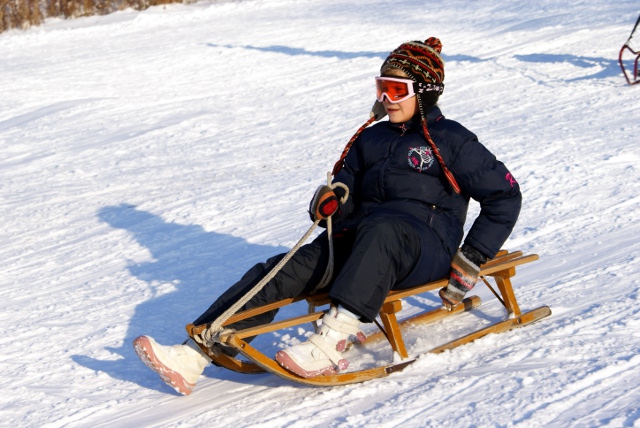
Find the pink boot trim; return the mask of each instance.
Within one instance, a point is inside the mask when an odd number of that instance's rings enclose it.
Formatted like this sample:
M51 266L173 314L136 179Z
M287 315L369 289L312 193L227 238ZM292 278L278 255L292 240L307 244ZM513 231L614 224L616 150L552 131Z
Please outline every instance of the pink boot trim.
M327 376L337 374L339 370L345 370L348 366L348 361L345 359L340 360L337 368L332 365L327 367L316 370L308 371L299 366L286 352L286 350L277 351L275 358L278 363L286 369L299 376L305 378L311 378L323 375Z
M178 392L184 395L189 395L195 387L195 385L186 381L182 375L165 366L157 357L154 352L149 340L146 336L140 336L133 341L134 348L136 353L145 365L157 373L162 379L166 383L172 387Z

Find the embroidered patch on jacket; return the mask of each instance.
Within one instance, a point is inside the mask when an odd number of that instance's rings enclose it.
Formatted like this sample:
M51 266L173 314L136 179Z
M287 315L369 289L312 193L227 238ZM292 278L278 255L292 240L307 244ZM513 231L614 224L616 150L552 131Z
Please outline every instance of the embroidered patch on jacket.
M408 162L411 167L421 172L427 171L433 164L435 160L431 148L423 146L418 148L410 148L408 155Z

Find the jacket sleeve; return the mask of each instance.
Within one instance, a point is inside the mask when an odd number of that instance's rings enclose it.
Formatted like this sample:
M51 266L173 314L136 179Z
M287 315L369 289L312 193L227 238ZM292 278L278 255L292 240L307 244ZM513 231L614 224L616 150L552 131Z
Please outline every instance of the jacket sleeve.
M355 211L355 207L359 204L361 185L360 173L363 165L362 155L360 147L361 140L360 138L355 141L345 159L342 169L334 177L333 182L339 182L345 184L349 189L349 197L345 204L341 204L339 212L334 215L334 220L338 223L342 221ZM336 191L339 197L342 197L342 190L338 187Z
M454 162L450 167L461 187L463 192L480 204L480 213L473 223L465 239L465 243L475 248L489 258L493 258L500 249L511 233L519 216L522 198L519 186L515 179L506 167L473 136L462 144Z

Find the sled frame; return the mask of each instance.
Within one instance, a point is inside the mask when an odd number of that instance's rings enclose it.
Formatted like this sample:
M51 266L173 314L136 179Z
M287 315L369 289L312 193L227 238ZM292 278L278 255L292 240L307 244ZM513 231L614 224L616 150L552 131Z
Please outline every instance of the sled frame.
M245 361L220 353L216 355L209 349L201 345L202 349L210 356L214 364L241 373L260 373L269 372L291 381L311 386L331 386L355 383L383 377L402 370L417 360L409 356L401 331L409 326L436 322L481 306L481 299L477 296L465 298L462 303L450 310L440 307L415 315L399 321L397 315L401 311L403 299L439 289L449 284L447 277L432 282L408 289L391 291L386 298L379 314L382 324L380 331L369 335L364 345L382 340L387 340L393 351L401 357L401 361L367 369L311 378L302 378L281 367L274 359L267 356L250 345L245 339L307 323L314 323L323 317L325 311L317 309L331 303L327 293L302 296L283 300L235 314L226 321L226 325L304 300L308 302L309 310L307 314L220 335L221 343L239 353L250 361ZM497 256L481 266L480 275L488 286L487 277L493 278L501 296L500 300L507 312L507 318L428 351L428 353L440 353L468 343L492 333L498 333L525 326L550 315L552 310L546 305L522 314L514 292L511 280L516 274L516 267L539 259L537 254L524 255L521 251L511 252L502 249ZM196 326L190 323L186 328L189 336L193 338L207 328L207 324Z
M637 29L640 25L640 14L634 26L629 37L625 43L622 47L619 53L619 64L622 70L624 76L628 83L632 85L640 83L640 77L639 72L638 65L640 58L640 51L634 51L630 46L631 39L632 40ZM632 79L628 73L624 66L623 57L624 52L628 50L636 57L633 63L633 68Z
M640 51L634 51L628 44L622 45L619 55L619 64L622 70L624 76L628 83L628 84L632 85L640 83L640 78L638 64L639 66L640 55ZM623 59L623 55L627 50L636 56L634 61L633 59L633 68L632 72L628 72L625 68Z

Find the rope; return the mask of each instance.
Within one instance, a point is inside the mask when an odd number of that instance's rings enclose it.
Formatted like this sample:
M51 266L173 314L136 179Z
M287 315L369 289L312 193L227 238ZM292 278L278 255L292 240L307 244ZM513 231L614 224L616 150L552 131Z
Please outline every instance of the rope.
M211 347L214 343L219 342L221 333L228 331L223 328L224 323L232 316L236 313L268 283L284 266L293 256L310 236L322 219L317 219L298 242L270 272L248 292L232 305L195 338L206 346ZM329 247L330 251L328 267L320 283L314 289L314 291L327 285L332 276L333 270L333 248L331 232L328 230ZM328 186L332 188L341 187L347 192L345 194L340 201L343 205L349 197L349 188L344 184L338 182L331 184L331 174L328 172L327 177ZM329 230L331 222L331 216L327 218L327 225Z
M628 45L631 40L632 39L637 28L640 24L640 14L633 29L631 32L631 33L625 44L626 45Z
M330 215L326 220L329 250L329 258L326 270L321 280L313 289L310 294L314 294L319 290L327 286L333 277L334 261L333 233L332 228L332 219ZM345 184L338 182L332 184L332 174L327 172L327 185L333 189L340 187L345 191L345 195L340 199L340 204L344 204L347 200L349 195L349 189Z

